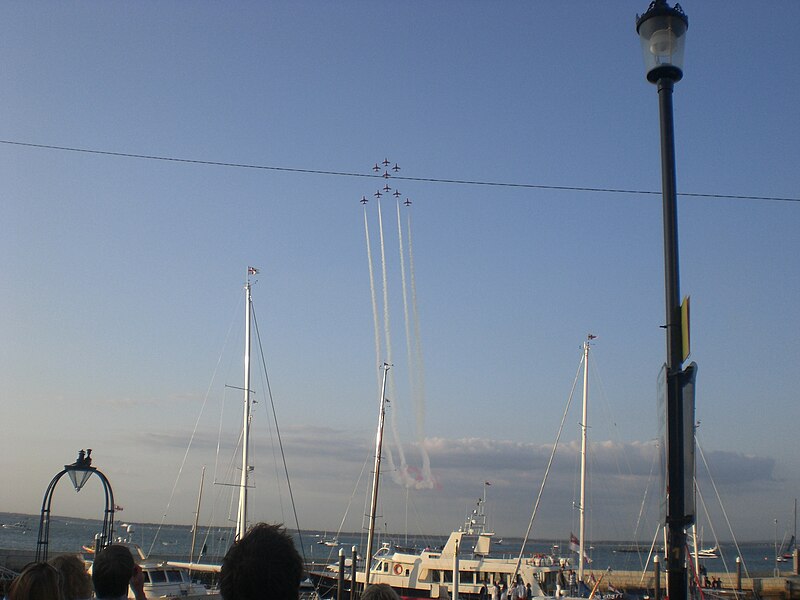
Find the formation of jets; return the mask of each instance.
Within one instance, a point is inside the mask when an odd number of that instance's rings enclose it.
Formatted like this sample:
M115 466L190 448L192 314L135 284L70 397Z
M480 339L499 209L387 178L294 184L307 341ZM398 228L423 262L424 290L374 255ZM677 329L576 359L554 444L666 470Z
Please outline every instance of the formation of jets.
M384 166L382 177L385 179L389 179L391 175L388 168L391 163L386 157L381 163L377 163L371 168L374 172L378 173L382 170L380 165ZM382 189L384 193L390 192L392 188L386 183ZM380 188L373 195L379 199L383 196ZM396 190L392 195L399 200L402 195L398 190ZM395 163L391 170L397 172L401 169L397 163ZM407 198L404 202L404 206L410 206L413 202ZM365 205L368 201L366 196L362 196L361 203Z

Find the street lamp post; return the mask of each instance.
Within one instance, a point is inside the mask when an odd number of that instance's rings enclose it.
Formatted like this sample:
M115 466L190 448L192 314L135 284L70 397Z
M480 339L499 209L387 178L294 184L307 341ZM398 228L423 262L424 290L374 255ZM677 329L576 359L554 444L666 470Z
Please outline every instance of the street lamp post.
M98 546L96 550L98 551L110 543L113 533L113 526L115 506L112 489L110 483L104 474L92 465L91 448L87 451L80 450L76 461L68 465L53 477L45 493L42 505L36 551L36 561L46 561L48 553L50 517L53 494L57 483L64 475L68 475L76 491L79 492L93 473L99 477L103 486L105 497L105 506L102 532Z
M685 387L693 386L694 365L685 372L681 371L684 358L679 283L675 159L672 96L674 84L682 78L683 52L688 19L678 3L671 8L665 0L653 0L644 14L637 15L636 29L642 43L647 79L657 86L659 98L664 243L667 359L665 367L666 439L666 474L665 523L667 528L666 561L668 594L672 600L685 600L687 596L687 570L685 558L686 536L685 528L693 519L693 491L690 477L693 473L694 437L686 428L690 418L693 425L693 404L687 405L684 399Z

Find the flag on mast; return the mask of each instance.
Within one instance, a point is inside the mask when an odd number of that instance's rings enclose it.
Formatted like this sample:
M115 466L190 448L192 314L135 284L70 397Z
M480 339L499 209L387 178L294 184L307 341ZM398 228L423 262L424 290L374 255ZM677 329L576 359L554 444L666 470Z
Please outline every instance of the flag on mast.
M570 533L570 540L569 547L570 545L570 550L575 552L578 553L580 552L580 547L578 538L572 533Z

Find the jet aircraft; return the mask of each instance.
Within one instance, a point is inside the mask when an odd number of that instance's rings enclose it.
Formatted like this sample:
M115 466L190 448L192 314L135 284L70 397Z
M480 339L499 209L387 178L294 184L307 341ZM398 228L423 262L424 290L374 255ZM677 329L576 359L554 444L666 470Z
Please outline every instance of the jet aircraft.
M359 201L363 204L366 204L368 201L365 196L362 196L362 199Z

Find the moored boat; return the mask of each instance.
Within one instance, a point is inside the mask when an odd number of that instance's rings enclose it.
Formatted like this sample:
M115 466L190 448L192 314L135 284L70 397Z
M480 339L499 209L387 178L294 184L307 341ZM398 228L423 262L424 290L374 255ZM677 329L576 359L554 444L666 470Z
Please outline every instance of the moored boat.
M394 588L400 596L426 598L451 598L456 588L459 598L478 599L482 585L490 585L494 583L510 585L517 574L525 584L531 583L532 597L541 597L554 590L560 567L558 562L549 556L531 556L521 560L491 556L492 533L486 532L471 533L460 529L451 533L442 550L425 549L419 552L411 553L386 545L382 547L375 553L369 569L370 583L384 583ZM338 564L327 565L324 571L313 571L309 574L324 596L328 596L337 584L339 573ZM359 569L356 573L356 582L360 587L365 583L365 572ZM350 573L345 572L346 586L350 586Z
M129 537L117 539L114 543L125 546L129 549L136 563L141 567L144 578L144 590L147 598L171 598L175 597L190 598L198 597L209 598L220 598L219 593L207 587L203 584L192 580L188 569L173 565L167 562L148 559L141 547L131 541L131 535L134 531L133 525L128 525L125 530ZM87 560L88 573L91 573L93 561ZM134 598L133 591L129 590L128 598ZM87 554L94 556L94 549Z

